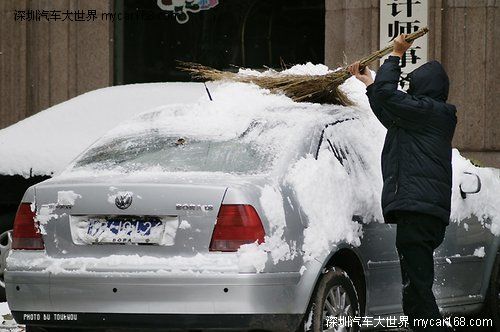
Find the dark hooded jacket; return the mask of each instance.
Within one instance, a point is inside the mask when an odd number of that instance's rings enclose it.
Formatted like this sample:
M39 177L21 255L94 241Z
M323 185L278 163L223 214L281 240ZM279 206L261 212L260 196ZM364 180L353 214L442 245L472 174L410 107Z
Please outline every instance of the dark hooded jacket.
M387 130L382 156L382 173L383 177L382 206L385 222L394 223L394 211L412 211L429 214L437 217L447 224L449 223L452 181L452 167L451 163L452 149L451 144L457 120L455 106L446 103L449 87L448 76L439 62L435 61L426 63L408 75L410 86L407 94L397 89L401 73L398 57L390 56L379 69L374 83L367 87L367 95L374 113Z

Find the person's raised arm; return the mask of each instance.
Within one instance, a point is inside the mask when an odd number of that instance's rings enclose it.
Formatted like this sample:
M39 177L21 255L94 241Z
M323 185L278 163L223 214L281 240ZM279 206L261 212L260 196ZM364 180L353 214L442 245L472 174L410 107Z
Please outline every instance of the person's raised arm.
M374 81L371 73L368 67L369 66L366 66L361 70L359 61L358 61L348 66L348 71L359 80L364 83L367 87L371 85Z
M389 55L393 56L397 56L401 58L402 58L410 46L411 48L412 43L408 43L406 40L407 35L405 34L401 34L394 40L394 44L392 53Z
M401 71L399 64L400 59L411 45L405 41L406 35L400 35L395 39L393 51L389 57L379 69L374 81L368 80L363 73L359 73L359 62L349 66L350 72L367 85L367 93L372 109L381 122L387 127L394 124L405 127L413 127L425 123L427 112L430 106L426 101L412 96L402 91L398 90L398 84L400 79Z
M374 81L370 70L367 65L362 69L364 70L360 70L360 62L358 61L348 66L349 72L368 87L373 84ZM372 110L375 115L383 125L387 128L391 125L392 121L388 117L383 114L383 111L381 106L376 99L372 98L368 94L370 106Z
M384 100L393 97L394 94L398 94L398 85L401 74L401 69L399 65L399 61L404 55L406 51L412 44L405 41L406 35L402 34L394 39L393 50L388 59L380 67L375 80L375 85L370 88L373 92L376 98Z

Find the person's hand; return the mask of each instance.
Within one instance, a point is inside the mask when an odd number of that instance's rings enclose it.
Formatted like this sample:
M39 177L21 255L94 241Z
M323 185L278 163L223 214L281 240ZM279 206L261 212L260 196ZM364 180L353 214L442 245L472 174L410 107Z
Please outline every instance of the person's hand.
M393 47L393 51L391 55L402 57L406 51L412 44L413 43L409 43L405 40L407 36L406 34L401 34L396 38L395 38Z
M360 69L360 62L358 61L348 66L348 70L350 73L352 75L362 82L367 86L371 85L374 82L370 71L368 67L369 66L365 66L361 72Z

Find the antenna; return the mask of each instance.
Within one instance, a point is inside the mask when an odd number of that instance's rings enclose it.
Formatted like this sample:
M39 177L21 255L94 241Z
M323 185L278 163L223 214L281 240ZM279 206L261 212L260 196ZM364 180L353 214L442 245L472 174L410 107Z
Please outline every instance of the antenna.
M210 101L214 101L213 100L211 96L210 92L206 84L206 82L204 82L204 85L207 93L210 100Z

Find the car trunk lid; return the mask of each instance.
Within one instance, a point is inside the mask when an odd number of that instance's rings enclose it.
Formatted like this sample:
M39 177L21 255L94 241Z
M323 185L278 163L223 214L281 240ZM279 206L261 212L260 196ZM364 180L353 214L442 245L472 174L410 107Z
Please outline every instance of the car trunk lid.
M112 255L144 255L160 257L179 256L193 256L199 253L208 252L212 231L226 190L225 186L211 185L148 183L128 183L119 185L111 183L91 183L61 184L55 183L36 187L36 199L37 219L42 230L47 254L52 257L104 257Z

